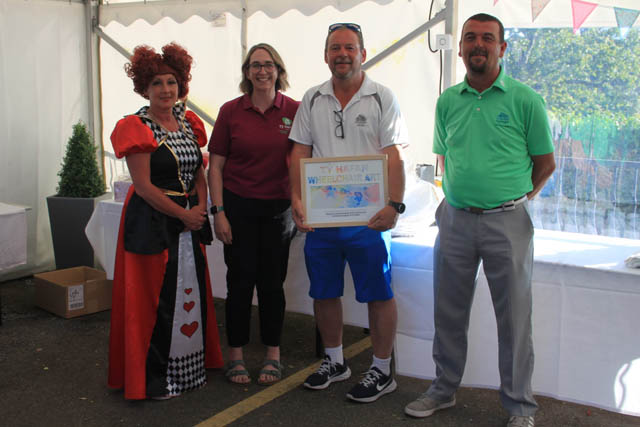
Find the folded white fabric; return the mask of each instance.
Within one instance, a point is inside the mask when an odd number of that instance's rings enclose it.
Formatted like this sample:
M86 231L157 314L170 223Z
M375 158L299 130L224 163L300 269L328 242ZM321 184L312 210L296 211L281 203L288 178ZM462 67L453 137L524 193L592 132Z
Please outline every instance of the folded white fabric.
M132 184L131 176L126 175L120 175L117 179L113 184L114 201L119 202L124 202L126 198L129 188Z
M640 268L640 252L637 253L632 255L625 259L625 265L630 268Z
M411 175L406 177L406 187L404 201L407 210L399 216L398 221L395 228L391 229L391 233L392 237L411 237L425 230L435 222L435 212L439 204L444 197L442 190L429 182L421 180Z

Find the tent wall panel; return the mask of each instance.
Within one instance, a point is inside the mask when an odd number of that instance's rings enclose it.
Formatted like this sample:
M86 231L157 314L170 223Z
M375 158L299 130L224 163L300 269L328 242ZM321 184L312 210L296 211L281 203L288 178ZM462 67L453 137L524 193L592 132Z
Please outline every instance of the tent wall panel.
M28 264L0 274L0 281L54 267L45 197L56 193L57 174L73 124L79 120L88 121L88 116L85 26L84 4L35 0L27 2L20 0L7 0L0 3L0 160L0 201L7 203L25 205L32 208L28 213Z

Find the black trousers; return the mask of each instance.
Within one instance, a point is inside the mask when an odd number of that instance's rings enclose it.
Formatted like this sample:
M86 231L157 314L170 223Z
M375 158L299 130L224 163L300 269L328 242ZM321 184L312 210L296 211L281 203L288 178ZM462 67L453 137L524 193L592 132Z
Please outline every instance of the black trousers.
M269 346L279 346L282 330L285 308L285 299L283 287L287 272L290 242L295 232L295 227L291 215L289 200L260 200L243 198L225 189L223 196L226 216L230 223L232 234L232 244L224 246L224 258L227 268L226 328L228 343L231 347L242 347L250 341L251 308L254 290L257 289L261 339L263 344Z

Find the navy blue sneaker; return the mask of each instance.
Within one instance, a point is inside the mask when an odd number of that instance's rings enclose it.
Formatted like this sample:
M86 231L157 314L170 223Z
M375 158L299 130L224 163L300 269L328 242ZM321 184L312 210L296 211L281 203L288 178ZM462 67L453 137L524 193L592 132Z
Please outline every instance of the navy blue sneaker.
M377 367L372 367L365 374L362 380L347 393L347 397L352 400L359 402L366 403L372 402L384 395L392 392L397 389L397 384L391 375L384 375Z
M346 363L340 364L331 362L330 357L326 354L324 359L318 370L305 379L304 386L307 388L316 390L325 389L333 382L343 381L347 379L351 376L351 372Z

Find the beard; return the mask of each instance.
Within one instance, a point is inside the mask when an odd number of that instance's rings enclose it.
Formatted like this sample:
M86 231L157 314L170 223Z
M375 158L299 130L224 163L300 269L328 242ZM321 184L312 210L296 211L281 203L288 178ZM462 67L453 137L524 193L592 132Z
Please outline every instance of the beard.
M475 48L468 54L468 62L470 70L476 73L483 73L487 70L488 53L485 49L479 48ZM481 56L485 57L485 61L482 63L474 63L471 58L475 56Z
M352 62L346 61L337 61L339 62L335 62L333 67L332 68L332 72L333 76L341 80L346 80L350 78L354 73L354 69L353 67L349 67L346 71L338 71L338 65L344 64L351 65L352 65Z
M470 61L469 62L469 67L472 72L480 74L485 72L487 67L487 63L485 62L481 64L476 64Z

